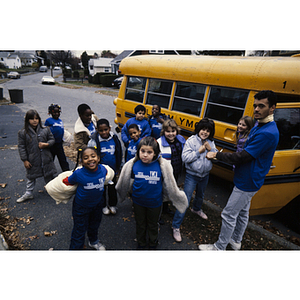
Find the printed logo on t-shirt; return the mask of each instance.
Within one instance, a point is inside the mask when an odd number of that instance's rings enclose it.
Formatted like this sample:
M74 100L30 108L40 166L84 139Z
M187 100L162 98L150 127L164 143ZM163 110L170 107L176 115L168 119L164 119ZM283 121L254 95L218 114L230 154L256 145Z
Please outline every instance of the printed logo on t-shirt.
M129 146L128 148L128 152L132 153L130 154L134 156L135 155L137 151L136 146Z
M161 129L162 128L162 124L158 123L160 124L155 125L154 123L152 126L152 128L156 128Z
M99 180L99 184L94 184L93 182L91 183L87 183L86 187L85 185L84 188L85 189L89 190L94 189L99 189L101 192L104 188L104 178L100 178Z
M137 178L145 179L150 184L154 184L156 185L160 179L158 176L157 171L150 171L150 176L148 175L144 175L144 173L142 172L137 172L139 173L134 176Z
M64 127L62 123L53 123L53 125L51 126L55 127L59 127L63 128Z
M110 153L108 154L113 155L115 152L115 147L114 145L110 145L110 148L102 147L101 150L102 153Z

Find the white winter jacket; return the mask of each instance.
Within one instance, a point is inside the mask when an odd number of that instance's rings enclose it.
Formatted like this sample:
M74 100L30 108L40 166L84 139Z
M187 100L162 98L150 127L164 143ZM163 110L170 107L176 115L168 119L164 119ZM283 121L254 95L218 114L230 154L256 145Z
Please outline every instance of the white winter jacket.
M192 175L200 177L204 177L209 174L209 173L212 168L212 162L206 158L206 153L207 155L208 150L200 154L198 150L203 144L201 139L197 133L187 139L182 154L182 160L184 163L186 168L186 172ZM207 138L208 143L211 147L211 151L216 152L218 151L215 146L215 143Z

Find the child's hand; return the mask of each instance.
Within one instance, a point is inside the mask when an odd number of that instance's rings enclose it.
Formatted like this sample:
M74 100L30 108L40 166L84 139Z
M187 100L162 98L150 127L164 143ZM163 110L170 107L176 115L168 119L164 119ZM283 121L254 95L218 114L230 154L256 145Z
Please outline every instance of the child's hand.
M158 117L157 120L157 122L162 124L164 121L161 117Z
M32 166L30 162L26 160L25 162L24 160L24 165L26 169L30 169Z
M39 147L40 149L44 149L44 148L48 147L49 144L47 143L39 142Z
M206 154L206 158L210 160L212 159L216 159L216 156L217 152L209 152Z
M211 151L211 147L208 142L207 140L204 144L205 148L209 151Z
M203 146L200 146L199 150L198 150L200 154L204 152L205 152L206 148L205 145L201 145Z

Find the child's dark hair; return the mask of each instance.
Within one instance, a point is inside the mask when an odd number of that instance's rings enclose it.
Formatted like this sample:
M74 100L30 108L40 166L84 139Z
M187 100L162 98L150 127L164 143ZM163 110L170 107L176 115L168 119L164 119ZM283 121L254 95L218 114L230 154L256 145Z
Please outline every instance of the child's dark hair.
M137 124L133 123L134 124L130 124L128 127L128 132L129 130L130 129L136 129L137 131L141 131L140 130Z
M135 114L136 114L140 111L146 112L146 110L144 106L142 105L137 105L134 110Z
M156 105L158 108L159 112L161 112L161 108L160 105L156 104L154 104L152 108Z
M97 122L97 128L101 125L105 124L106 125L109 127L110 127L109 122L107 119L101 118L103 119L99 119Z
M210 132L208 139L213 140L214 135L215 131L215 126L214 122L206 117L205 117L197 123L194 131L196 135L199 134L200 130L204 129L208 129Z
M48 114L52 114L53 110L56 108L58 108L60 113L61 111L61 106L57 104L51 104L48 108Z
M140 159L139 154L139 152L142 146L149 146L153 148L154 152L154 154L153 161L157 159L159 155L160 151L160 148L158 143L155 138L154 138L150 136L143 137L139 144L137 148L137 155L138 159Z
M87 149L93 150L98 156L97 149L97 147L95 146L93 147L87 147L82 150L83 149L78 149L76 164L73 170L73 172L75 171L78 166L80 160L81 160L84 153Z
M43 128L41 120L39 113L35 110L32 109L28 111L27 112L25 116L25 120L24 125L25 131L28 135L29 133L29 125L30 127L29 121L30 119L34 119L35 115L39 120L39 124L41 128Z
M89 105L82 103L84 104L80 104L77 108L77 109L79 116L84 114L84 113L87 109L91 109Z

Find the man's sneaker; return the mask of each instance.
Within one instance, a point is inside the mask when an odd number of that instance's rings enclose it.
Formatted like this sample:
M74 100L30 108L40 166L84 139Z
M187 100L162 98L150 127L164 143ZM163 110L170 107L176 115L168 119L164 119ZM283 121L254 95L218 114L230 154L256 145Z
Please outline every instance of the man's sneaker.
M108 207L104 207L102 210L103 214L108 215L109 215L111 211L110 210Z
M180 232L180 229L178 228L173 228L173 238L174 238L176 242L181 242L182 240Z
M192 212L198 215L202 218L206 220L209 218L207 216L202 210L196 211L192 209L191 210Z
M33 199L33 195L30 193L25 193L22 197L18 198L16 202L20 203L27 200L32 199Z
M209 251L216 250L220 250L213 244L201 244L198 246L199 250Z
M237 243L231 239L230 238L229 245L233 250L237 250L236 251L241 249L241 243Z
M112 206L112 207L109 208L111 213L114 215L117 213L117 207Z
M106 250L105 246L101 243L99 242L95 244L91 244L89 241L88 245L92 248L96 249L97 250Z

